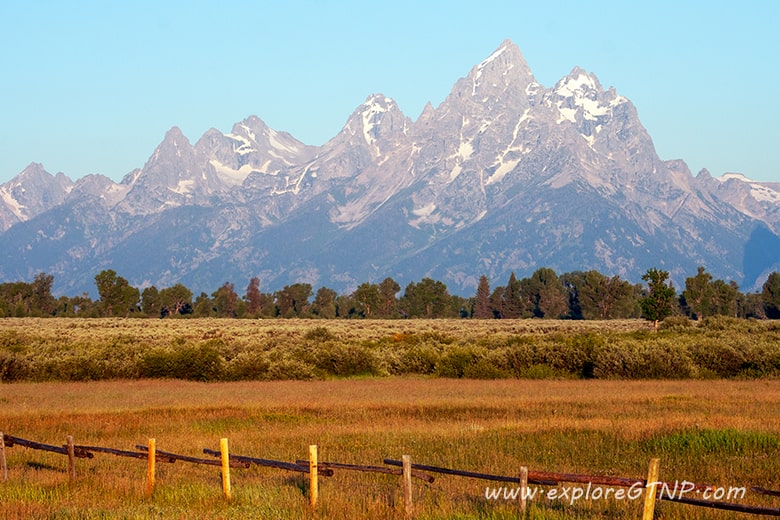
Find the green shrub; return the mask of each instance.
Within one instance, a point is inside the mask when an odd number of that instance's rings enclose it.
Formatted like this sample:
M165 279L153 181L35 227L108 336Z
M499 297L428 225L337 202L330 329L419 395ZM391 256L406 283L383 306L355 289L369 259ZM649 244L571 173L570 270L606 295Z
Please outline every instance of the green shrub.
M748 328L748 323L746 320L742 320L732 317L719 315L708 317L703 319L701 324L704 329L712 331L744 331Z
M314 371L314 367L301 360L290 358L283 358L277 360L270 365L267 375L267 379L272 380L310 380L315 378Z
M357 345L334 343L330 342L317 349L315 356L315 366L326 374L336 376L370 375L378 373L377 367L378 363L373 354L369 349Z
M139 376L150 378L172 378L199 381L213 381L221 379L225 371L225 361L212 343L207 342L196 346L189 346L176 349L157 349L147 352L141 359L139 369Z
M27 364L22 357L17 354L0 350L0 382L8 382L22 380L27 377Z
M489 351L483 356L478 358L464 368L463 377L471 379L504 379L512 377L512 374L507 367L507 361L504 351Z
M664 319L659 325L659 330L677 330L677 331L690 329L695 326L695 323L686 316L671 316Z
M335 335L326 327L321 326L310 329L303 336L305 340L317 343L321 343L329 341L333 341L337 339Z
M636 341L624 341L619 344L614 343L601 346L594 354L593 361L593 377L601 379L628 379L633 378L638 371L637 367L641 364Z
M694 377L697 372L694 364L685 350L676 347L672 344L658 342L646 343L641 344L637 352L639 362L635 367L636 372L632 376L633 378L646 379L682 379Z
M461 347L453 347L444 351L436 366L436 373L439 377L456 378L463 378L466 372L467 367L478 359L477 353L470 349Z
M440 361L441 354L437 348L429 345L414 345L404 350L400 357L398 368L400 374L414 374L429 375L435 373L437 365Z
M225 368L225 378L231 380L260 380L267 379L270 370L271 364L262 352L241 352L227 362Z
M746 358L745 354L733 346L714 339L707 339L695 343L689 347L693 360L699 368L716 374L720 377L733 377L741 371L746 362Z

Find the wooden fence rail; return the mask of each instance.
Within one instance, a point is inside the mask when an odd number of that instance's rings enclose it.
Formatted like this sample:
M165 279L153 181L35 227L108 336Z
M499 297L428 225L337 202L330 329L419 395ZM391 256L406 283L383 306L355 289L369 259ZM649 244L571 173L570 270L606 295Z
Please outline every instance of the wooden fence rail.
M581 474L559 473L528 470L528 484L554 486L562 482L571 483L599 485L615 487L632 487L639 486L643 487L647 484L645 479L641 479L605 476ZM520 483L520 476L506 476L480 473L420 464L412 464L413 468L425 471L499 482ZM692 483L692 490L701 491L714 489L713 485ZM401 467L403 461L391 459L384 459L384 464ZM673 487L674 483L659 482L659 486Z
M669 496L659 492L658 499L661 500L721 510L739 512L749 514L772 516L780 516L780 508L776 508L756 506L739 504L677 496Z
M157 449L156 454L158 460L161 458L168 458L172 462L179 460L190 463L215 466L222 466L222 462L218 460L200 458L168 452ZM233 459L230 463L230 467L243 468L247 468L251 465L247 462L239 461L232 457ZM138 444L135 448L143 452L148 451L148 446ZM221 452L217 452L218 457Z
M269 467L303 473L309 473L308 461L301 462L297 461L294 463L253 457L240 455L236 455L231 453L230 458L238 461L247 463L247 467L251 464L260 466ZM220 456L220 452L215 450L204 448L202 453L218 457ZM320 471L319 474L325 476L332 476L334 472L332 469L329 471Z
M389 468L381 466L372 466L333 462L318 462L321 475L323 469L329 469L334 470L338 469L342 470L379 473L397 475L402 475L403 471L402 469ZM413 470L412 477L420 479L428 483L433 483L436 478L421 471ZM302 464L308 461L297 460L295 464Z
M75 478L74 458L93 458L95 452L141 459L147 459L152 451L158 460L172 463L178 460L191 463L223 467L223 486L226 498L230 500L229 467L246 468L255 465L311 474L314 467L318 475L332 476L336 470L371 472L404 476L405 515L411 518L411 476L432 484L434 478L428 473L437 473L498 482L516 483L525 486L529 485L556 486L562 483L584 484L614 487L647 487L648 480L653 480L655 493L653 498L695 506L752 514L780 517L780 508L754 506L694 498L669 494L668 489L676 489L676 483L655 481L652 470L645 479L579 474L530 471L523 465L519 476L507 476L481 473L421 464L412 464L409 457L405 456L403 461L387 458L383 460L385 464L393 467L371 466L333 462L317 462L316 460L288 462L227 453L227 439L221 439L222 450L203 449L204 454L222 458L222 460L206 459L157 450L140 444L136 446L137 452L97 446L75 445L70 435L66 445L59 446L23 439L0 432L0 474L3 480L7 480L6 449L16 446L45 451L68 456L71 479ZM708 484L695 484L686 481L688 491L699 491L718 489ZM755 493L770 496L780 496L780 492L755 486L750 488ZM311 506L316 505L316 490L311 490ZM521 503L521 511L525 511L525 503ZM310 445L310 451L317 448Z
M82 450L89 453L104 453L119 456L135 458L147 460L148 454L144 451L131 451L95 446L76 445L76 450ZM171 463L175 462L176 459L167 457L162 457L161 460Z

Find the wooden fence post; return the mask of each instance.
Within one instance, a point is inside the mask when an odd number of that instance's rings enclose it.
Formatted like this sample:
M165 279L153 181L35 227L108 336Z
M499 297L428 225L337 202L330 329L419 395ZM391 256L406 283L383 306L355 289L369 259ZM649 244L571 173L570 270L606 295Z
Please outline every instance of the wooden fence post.
M318 478L317 445L309 445L309 471L310 481L309 498L311 507L315 507L318 500Z
M153 437L148 440L148 458L147 485L147 491L148 495L152 496L153 489L155 482L155 474L156 452L156 441Z
M69 472L69 478L71 482L75 480L76 476L75 467L75 456L74 439L72 435L68 435L66 438Z
M0 470L2 473L2 480L7 482L8 478L8 473L6 457L5 448L4 437L4 433L0 430Z
M228 438L222 438L220 441L220 447L222 467L222 476L223 492L227 500L230 500L231 496L230 473L228 442Z
M520 479L519 486L519 502L520 518L524 518L526 514L527 506L527 498L528 476L528 470L527 466L521 466L519 475Z
M404 509L406 518L408 519L412 517L413 513L412 485L412 464L410 455L403 455L402 458L403 492L404 500Z
M646 483L644 507L642 520L652 520L654 515L656 496L656 488L658 484L660 459L654 457L650 462L648 470L648 474Z

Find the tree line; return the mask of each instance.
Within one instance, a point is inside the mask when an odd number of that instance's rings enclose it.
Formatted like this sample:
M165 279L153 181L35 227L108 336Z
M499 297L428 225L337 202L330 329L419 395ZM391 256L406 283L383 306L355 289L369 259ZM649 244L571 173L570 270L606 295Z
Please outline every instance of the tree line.
M518 279L513 272L505 285L492 288L486 275L480 277L476 295L468 298L450 294L445 283L428 278L407 284L402 294L400 285L390 277L377 284L365 282L348 294L339 294L331 288L321 287L315 293L309 283L295 283L273 292L262 292L258 277L251 278L243 295L239 295L233 283L227 282L210 294L202 292L197 296L182 283L163 288L152 286L140 290L109 268L94 276L99 298L95 301L86 293L73 297L52 295L53 275L40 273L30 282L0 283L0 317L160 317L289 318L353 319L445 318L504 319L529 318L605 320L612 319L643 318L657 322L669 316L679 315L697 319L720 315L742 318L780 319L780 273L774 272L769 275L760 292L743 294L736 283L715 279L701 266L696 274L686 279L684 289L679 293L671 282L667 271L651 268L641 277L645 283L633 284L616 276L610 277L594 270L558 274L550 268L540 268L529 277Z

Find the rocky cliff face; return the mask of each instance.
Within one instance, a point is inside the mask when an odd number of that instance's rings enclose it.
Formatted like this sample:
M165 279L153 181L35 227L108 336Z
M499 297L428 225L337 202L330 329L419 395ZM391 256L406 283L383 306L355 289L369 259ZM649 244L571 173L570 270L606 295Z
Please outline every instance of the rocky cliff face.
M633 104L613 88L604 89L594 74L576 68L549 89L537 83L518 47L508 40L457 83L439 107L427 106L416 122L404 115L391 98L373 94L353 112L341 132L321 147L306 146L288 134L274 131L254 115L235 125L229 134L210 129L193 145L174 127L144 165L117 184L102 176L88 176L74 183L61 174L53 177L35 163L0 189L0 279L28 279L41 270L55 275L55 289L68 293L93 289L93 276L102 269L111 267L138 286L184 283L197 291L211 291L229 279L238 286L258 275L265 291L298 281L348 292L360 283L392 276L402 284L428 276L444 281L455 293L472 294L481 273L502 284L512 271L522 277L545 265L561 272L592 269L636 281L649 266L669 270L678 286L702 264L716 277L738 281L746 290L757 286L780 259L766 238L780 231L780 184L754 182L733 173L714 180L706 171L694 177L683 161L660 160Z

